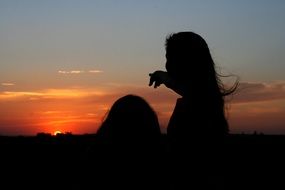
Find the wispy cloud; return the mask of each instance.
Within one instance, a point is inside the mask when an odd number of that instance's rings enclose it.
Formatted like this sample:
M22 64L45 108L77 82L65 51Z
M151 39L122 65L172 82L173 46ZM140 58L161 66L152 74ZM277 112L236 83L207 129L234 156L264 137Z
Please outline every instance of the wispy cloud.
M3 91L5 92L0 92L0 100L3 99L19 98L20 97L30 97L41 96L44 94L42 93L36 92L32 92L16 91Z
M44 111L43 114L48 114L46 115L55 114L59 114L63 112L61 111Z
M29 98L29 100L50 99L54 99L79 98L91 96L101 96L105 94L105 92L101 90L97 89L96 90L92 89L91 90L87 89L44 89L46 90L36 91L8 91L0 92L0 100L3 99L9 99L26 98L24 97Z
M284 123L285 125L285 120L284 116L285 112L284 106L285 100L285 81L280 81L279 82L263 83L259 83L245 82L241 83L240 88L234 96L233 94L232 103L234 103L230 106L229 115L229 121L232 133L239 132L253 133L251 132L256 131L267 133L270 134L285 133Z
M103 71L101 70L87 70L89 71L81 70L73 70L69 71L63 70L59 70L58 73L61 74L85 74L83 73L87 74L85 73L94 74L103 73Z
M90 70L87 72L92 73L103 73L103 71L101 70Z
M78 70L67 71L63 70L59 70L58 73L61 74L80 74L84 73L84 71Z
M59 70L58 73L61 74L69 74L71 72L67 71Z
M238 91L233 97L233 102L236 103L244 103L251 102L268 101L285 99L285 81L280 81L282 82L262 83L256 83L244 82L240 84L240 87Z
M5 82L0 84L3 86L14 86L16 84L8 82Z
M80 74L86 72L84 71L77 70L73 70L69 72L72 74Z

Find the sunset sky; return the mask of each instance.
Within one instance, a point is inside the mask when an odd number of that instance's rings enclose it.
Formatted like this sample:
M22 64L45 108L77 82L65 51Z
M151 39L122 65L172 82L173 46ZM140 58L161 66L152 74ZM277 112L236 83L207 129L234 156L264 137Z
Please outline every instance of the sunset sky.
M162 130L164 132L178 96L163 86L157 89L148 87L149 73L155 70L164 70L165 56L164 42L166 36L172 33L182 31L193 31L204 37L210 47L211 53L219 71L223 74L234 74L240 77L241 86L237 93L227 101L227 116L229 120L231 133L251 133L255 131L271 134L285 134L285 0L256 0L251 1L243 0L192 0L92 0L0 0L0 135L34 135L39 132L55 133L55 131L70 132L76 134L95 133L104 116L114 101L123 95L134 94L144 97L156 111L159 117ZM223 82L229 84L236 78L229 78Z

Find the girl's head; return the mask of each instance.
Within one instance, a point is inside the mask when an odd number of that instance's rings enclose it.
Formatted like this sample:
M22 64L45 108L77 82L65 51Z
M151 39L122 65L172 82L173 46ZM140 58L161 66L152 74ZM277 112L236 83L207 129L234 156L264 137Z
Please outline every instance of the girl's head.
M105 120L100 128L97 133L104 138L113 142L118 143L124 142L129 143L146 143L151 142L160 138L160 131L158 119L156 114L147 102L142 98L138 96L132 95L127 95L118 99L112 106Z
M208 110L209 116L215 118L216 121L214 123L220 127L221 131L228 132L228 125L224 115L224 96L228 95L234 92L238 85L238 80L231 89L226 89L220 79L222 77L215 71L215 64L211 56L210 51L206 42L200 35L192 32L180 32L170 35L166 40L166 68L169 75L176 83L183 87L183 94L187 97L191 97L193 106L198 110L202 107L204 110Z
M215 68L215 64L210 53L210 51L206 42L201 36L193 32L180 32L170 35L166 40L165 46L166 48L166 67L167 71L172 78L178 82L190 88L192 94L196 92L203 93L208 93L212 94L214 92L220 93L222 96L227 95L231 93L236 89L237 84L232 88L228 90L224 89L224 88L220 80L220 75L216 72Z
M207 83L210 77L215 75L214 63L211 57L209 49L207 44L203 38L199 35L195 33L191 32L181 32L170 35L166 40L166 57L167 61L166 64L166 68L171 77L181 82L185 82L186 81L191 82L193 86L198 83L201 85L201 83Z

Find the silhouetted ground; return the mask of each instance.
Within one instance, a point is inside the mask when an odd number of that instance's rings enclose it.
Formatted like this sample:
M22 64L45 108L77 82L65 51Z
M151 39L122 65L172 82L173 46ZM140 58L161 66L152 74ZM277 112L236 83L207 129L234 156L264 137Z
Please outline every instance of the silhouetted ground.
M0 185L7 188L0 189L14 189L14 187L59 187L79 189L95 189L99 186L126 186L126 184L135 189L142 187L159 187L169 189L179 189L175 176L179 178L185 178L181 184L190 183L197 184L206 182L213 183L219 189L244 189L248 188L255 189L262 187L268 189L279 189L285 187L285 136L267 135L230 135L226 140L222 153L222 163L216 166L210 171L202 169L206 164L207 160L212 160L211 155L200 162L189 162L190 167L183 168L172 170L173 164L166 145L166 136L162 135L162 143L161 150L155 153L125 152L108 152L96 142L96 135L73 135L69 134L56 136L40 135L33 137L0 137L0 160L1 170ZM199 182L200 177L196 178L201 175L203 180ZM200 165L202 172L198 172ZM191 164L195 165L191 170ZM191 158L191 150L189 153Z

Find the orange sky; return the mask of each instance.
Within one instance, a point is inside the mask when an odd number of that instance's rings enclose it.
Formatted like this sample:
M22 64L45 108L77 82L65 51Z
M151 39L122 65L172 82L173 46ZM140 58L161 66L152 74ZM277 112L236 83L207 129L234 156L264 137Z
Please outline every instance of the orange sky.
M2 109L0 111L0 119L1 133L5 135L13 135L17 134L26 135L33 135L39 132L53 133L54 131L71 132L75 134L92 133L96 132L109 108L116 99L127 94L135 94L144 97L156 111L160 120L162 131L164 131L174 107L177 95L164 87L156 89L147 86L121 85L111 84L111 87L103 89L80 88L60 89L48 89L36 91L5 91L0 94L0 104ZM227 100L227 114L230 124L230 131L233 133L246 132L250 133L256 131L267 133L279 133L284 130L285 101L285 83L280 82L271 84L253 83L242 83L239 91L229 100Z
M144 97L155 107L161 121L162 125L166 126L166 121L169 116L169 110L173 109L172 107L171 98L175 101L175 94L161 89L162 95L157 92L152 93L153 90L148 87L143 88L132 86L119 87L113 86L112 91L96 89L84 89L80 88L66 89L48 89L39 91L27 92L18 92L7 91L0 93L0 105L1 103L0 118L1 132L4 134L35 134L39 132L43 132L52 133L57 130L64 132L71 132L76 134L89 133L95 133L108 110L116 99L122 96L130 93L140 95Z

